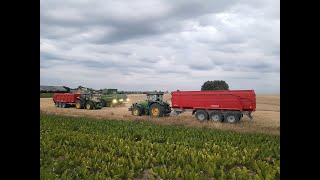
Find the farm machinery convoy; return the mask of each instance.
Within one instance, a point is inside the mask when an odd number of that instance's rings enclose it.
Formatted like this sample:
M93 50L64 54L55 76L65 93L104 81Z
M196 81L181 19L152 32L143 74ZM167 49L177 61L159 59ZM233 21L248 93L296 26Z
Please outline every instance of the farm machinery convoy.
M146 95L148 100L133 103L131 107L128 110L135 116L139 116L146 115L154 117L163 117L173 115L178 115L184 112L192 112L198 121L206 121L234 123L238 123L245 114L252 120L252 112L256 111L256 96L254 90L211 90L209 91L175 91L171 92L171 102L172 106L167 102L163 100L164 93L160 92L151 92ZM88 94L55 93L53 97L54 102L57 107L65 107L75 105L77 109L85 108L86 109L100 109L107 106L113 106L110 104L120 104L128 103L127 96L121 97L122 101L118 100L115 100L114 96L108 96L112 98L106 98L106 96L90 94ZM104 102L105 98L109 101ZM125 98L127 101L123 102Z
M163 93L151 93L147 94L147 100L142 102L133 103L132 105L128 110L135 116L147 115L156 117L169 116L173 109L173 114L177 115L187 111L191 111L193 116L194 114L198 121L204 121L208 120L216 122L221 122L236 123L240 121L243 115L247 115L251 120L252 118L251 113L256 110L256 96L254 90L221 90L217 91L177 91L171 92L172 97L171 99L172 107L168 103L163 101Z

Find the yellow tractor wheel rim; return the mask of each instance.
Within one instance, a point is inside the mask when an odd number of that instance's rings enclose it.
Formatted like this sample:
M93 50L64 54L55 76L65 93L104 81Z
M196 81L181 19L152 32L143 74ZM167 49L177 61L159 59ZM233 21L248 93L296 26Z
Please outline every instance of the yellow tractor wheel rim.
M80 109L80 102L77 102L76 104L76 108Z
M134 115L138 116L136 115L138 115L138 109L136 109L133 111Z
M159 109L157 108L152 108L152 114L154 115L158 115L159 113Z
M90 109L90 104L86 104L86 109Z

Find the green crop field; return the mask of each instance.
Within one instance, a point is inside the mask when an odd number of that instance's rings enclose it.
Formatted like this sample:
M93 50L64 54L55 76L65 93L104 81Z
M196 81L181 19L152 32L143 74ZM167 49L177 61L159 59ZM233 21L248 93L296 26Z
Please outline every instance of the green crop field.
M201 128L197 128L159 125L143 122L132 122L116 120L98 120L80 117L57 116L40 113L40 173L41 179L129 179L147 177L151 179L246 179L280 179L280 136L257 134L248 134Z
M53 93L40 93L40 98L52 98L53 97Z

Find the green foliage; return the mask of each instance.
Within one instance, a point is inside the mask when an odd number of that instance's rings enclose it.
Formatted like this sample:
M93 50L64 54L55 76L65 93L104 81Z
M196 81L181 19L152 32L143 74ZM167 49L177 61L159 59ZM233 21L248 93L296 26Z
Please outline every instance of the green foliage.
M40 98L52 98L53 97L53 93L40 93Z
M40 113L40 179L129 179L142 176L147 169L150 179L180 179L273 179L280 179L280 136L276 136L260 134L244 134L232 132L197 128L166 126L140 122L114 121L98 121L86 118L48 115Z
M215 80L213 81L208 81L203 84L201 88L201 91L210 90L229 90L229 86L228 85L225 81L221 80Z

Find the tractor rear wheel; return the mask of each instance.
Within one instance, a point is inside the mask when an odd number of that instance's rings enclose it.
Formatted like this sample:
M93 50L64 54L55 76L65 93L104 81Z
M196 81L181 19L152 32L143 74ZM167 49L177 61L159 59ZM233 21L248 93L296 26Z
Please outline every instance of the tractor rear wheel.
M223 120L223 114L219 112L215 111L214 111L209 114L209 118L211 121L218 122L222 122Z
M208 115L206 111L200 110L198 111L196 111L195 116L197 119L198 120L202 122L206 120L208 120Z
M157 117L162 117L164 114L164 107L157 103L155 103L151 105L150 108L150 113L149 111L150 116Z
M142 112L140 107L136 106L134 106L132 110L132 115L137 116L141 116Z
M102 107L107 107L107 104L106 100L102 99L100 100L102 104Z
M93 109L94 106L92 102L88 101L85 106L86 109L88 110Z
M81 100L77 100L75 106L77 109L82 109L83 108Z
M230 112L226 114L225 117L225 122L231 123L235 123L239 122L239 115L235 113Z

